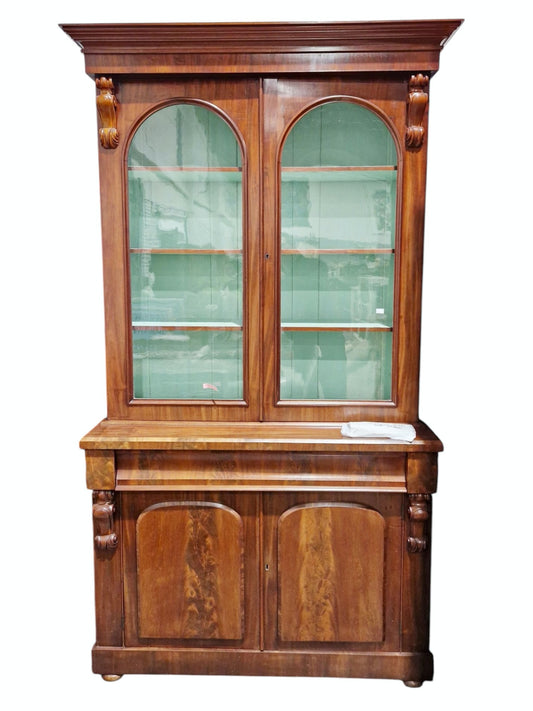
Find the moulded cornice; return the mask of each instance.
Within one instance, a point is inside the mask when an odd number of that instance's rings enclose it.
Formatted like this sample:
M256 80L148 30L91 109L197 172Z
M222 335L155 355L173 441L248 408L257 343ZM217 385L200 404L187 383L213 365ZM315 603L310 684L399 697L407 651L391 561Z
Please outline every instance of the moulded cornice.
M116 24L62 24L62 29L77 42L85 53L100 52L143 52L148 50L153 53L202 51L207 52L262 52L343 51L382 51L393 48L406 51L418 49L441 49L463 20L419 20L412 21L312 23L254 23Z
M418 20L416 21L307 23L197 23L175 24L62 24L62 28L81 48L85 56L87 72L94 74L107 71L118 73L164 73L233 72L256 73L274 71L288 72L311 71L364 71L410 70L433 72L437 70L440 51L463 20ZM313 55L320 57L319 68L314 63Z

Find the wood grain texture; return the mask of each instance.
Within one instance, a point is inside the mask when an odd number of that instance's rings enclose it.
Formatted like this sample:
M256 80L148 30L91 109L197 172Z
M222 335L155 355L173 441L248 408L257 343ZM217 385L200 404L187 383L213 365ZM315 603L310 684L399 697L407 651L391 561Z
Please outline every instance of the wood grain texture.
M153 488L151 492L120 493L123 526L125 619L124 626L126 645L131 646L148 644L187 647L208 647L212 646L252 648L259 645L260 608L259 577L259 543L260 497L220 492L159 492Z
M96 628L96 643L105 646L120 646L123 642L123 622L122 551L121 545L109 547L95 545L94 552L95 594ZM119 545L121 541L120 524L120 504L118 498L113 496L113 492L106 491L101 493L113 501L113 528ZM93 540L102 533L102 525L100 517L93 517ZM93 500L98 500L97 492L94 493Z
M216 503L191 502L159 503L141 513L137 521L137 571L139 631L141 637L187 639L241 639L243 627L243 526L241 518L234 510Z
M113 81L102 76L96 80L96 87L99 92L96 99L98 117L100 126L98 132L101 146L105 149L115 149L119 143L119 136L117 128L117 111L118 103L115 94Z
M406 147L410 150L417 150L422 146L425 136L425 130L423 124L423 120L429 99L428 91L429 85L429 77L421 74L417 74L412 76L409 81L409 90L407 106L407 124L405 140L406 140Z
M460 24L462 20L431 20L425 21L314 23L252 23L160 24L141 25L135 24L65 24L61 27L83 48L87 73L194 74L205 72L222 74L228 72L255 73L384 71L393 67L398 71L437 71L441 49Z
M405 455L401 453L364 454L360 453L337 454L293 452L187 451L126 451L118 453L117 490L126 491L148 491L156 486L158 490L221 490L254 491L315 490L405 491Z
M116 472L115 469L115 452L111 449L104 449L98 448L94 450L87 449L85 453L86 465L86 480L87 488L94 490L109 490L114 489Z
M424 538L424 548L417 547L403 556L402 593L402 649L415 652L428 650L429 641L430 605L431 535L431 496L425 495L421 498L425 501L421 512L422 518L414 530L422 529ZM406 509L412 501L416 495L411 495L406 502ZM409 530L412 519L406 522L406 535ZM408 534L404 545L408 551Z
M114 492L110 491L93 491L93 521L95 532L94 541L96 549L100 551L114 551L118 545L118 537L115 531L114 517L115 511Z
M397 452L409 453L442 451L442 442L423 422L413 422L418 435L412 443L384 439L356 438L343 437L340 432L341 422L312 422L284 423L252 422L248 423L163 421L156 422L107 419L101 422L81 440L80 445L83 449L96 450L104 449L123 450L156 450L269 451L288 451L338 453L358 453L365 452L375 454Z
M279 619L281 641L320 642L377 642L383 639L385 521L378 512L354 504L322 502L293 508L283 514L279 521L278 558L280 598Z
M437 489L438 466L436 453L431 453L411 452L407 458L407 470L406 474L407 484L407 491L410 493L435 493Z
M101 674L110 671L119 674L134 674L142 672L153 674L225 674L229 671L235 675L301 676L306 677L324 676L395 679L400 680L430 680L433 676L433 656L429 653L377 652L286 651L214 649L190 650L149 647L116 648L96 646L93 650L93 672Z
M386 653L400 649L401 561L404 546L402 517L403 494L298 492L263 494L265 649L307 650L382 651ZM373 563L364 551L368 547L377 553Z

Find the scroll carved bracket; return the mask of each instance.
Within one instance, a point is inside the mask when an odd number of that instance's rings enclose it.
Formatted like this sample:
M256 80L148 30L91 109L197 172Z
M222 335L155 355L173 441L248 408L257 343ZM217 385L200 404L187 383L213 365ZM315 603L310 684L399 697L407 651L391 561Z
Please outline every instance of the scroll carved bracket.
M112 79L101 77L96 80L96 86L99 92L96 99L99 122L99 138L101 146L106 149L113 149L117 147L119 143L119 135L117 127L117 115L118 103L115 94L115 89Z
M428 547L428 523L430 516L429 507L431 499L431 495L427 494L410 494L409 499L408 515L409 517L409 535L407 539L407 548L410 553L421 553L426 551Z
M116 549L118 545L118 538L114 530L114 518L115 508L113 491L93 491L93 517L95 533L95 548L99 551L112 551Z
M423 122L429 99L428 89L429 89L429 77L418 73L417 75L412 75L409 81L409 90L407 104L406 148L410 150L417 150L421 148L424 142L425 132Z

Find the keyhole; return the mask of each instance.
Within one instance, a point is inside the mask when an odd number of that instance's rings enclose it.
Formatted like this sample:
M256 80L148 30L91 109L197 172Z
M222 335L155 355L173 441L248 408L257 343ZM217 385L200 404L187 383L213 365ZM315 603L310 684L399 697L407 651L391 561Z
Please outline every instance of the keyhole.
M265 564L265 571L268 572L270 568L269 569L269 564L267 564L269 563Z

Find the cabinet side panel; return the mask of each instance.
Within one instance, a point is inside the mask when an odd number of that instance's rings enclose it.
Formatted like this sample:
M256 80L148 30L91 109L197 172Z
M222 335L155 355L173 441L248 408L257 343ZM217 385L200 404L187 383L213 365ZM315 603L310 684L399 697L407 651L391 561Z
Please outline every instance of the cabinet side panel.
M123 627L122 623L123 609L122 560L121 502L119 496L115 497L112 492L101 492L109 495L113 507L112 528L102 527L101 519L95 516L95 508L93 504L94 562L95 588L96 644L102 646L121 646L123 642ZM97 545L96 540L106 530L112 531L118 535L118 546ZM93 501L95 496L99 492L94 492Z
M289 510L279 521L279 576L280 598L279 619L281 641L322 642L375 642L383 640L385 520L378 512L352 504L314 504Z
M402 651L411 652L427 652L429 647L430 609L431 528L432 503L431 495L409 495L409 501L405 503L407 508L406 521L408 534L406 538L407 548L403 560L402 621Z
M139 606L138 612L139 632L141 637L157 638L234 640L242 638L244 609L243 588L243 527L241 518L235 511L217 504L184 503L159 504L141 514L137 522L137 579Z

